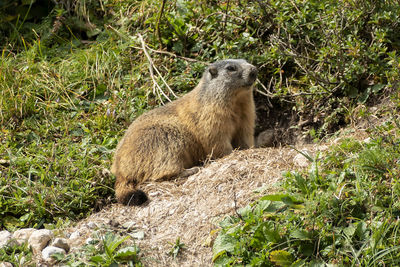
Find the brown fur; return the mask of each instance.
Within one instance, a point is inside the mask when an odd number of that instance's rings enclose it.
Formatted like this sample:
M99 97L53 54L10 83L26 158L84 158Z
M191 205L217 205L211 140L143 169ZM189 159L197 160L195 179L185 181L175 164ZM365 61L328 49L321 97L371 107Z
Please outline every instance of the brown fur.
M116 175L115 187L117 200L121 203L128 205L140 205L148 199L145 193L137 189L138 184L148 181L168 179L179 175L189 168L198 165L208 157L219 158L231 153L234 148L245 149L254 146L255 107L253 99L252 86L256 78L257 72L256 68L243 60L223 60L210 65L205 72L199 84L188 94L162 107L157 108L142 115L132 123L117 147L112 167L112 173Z

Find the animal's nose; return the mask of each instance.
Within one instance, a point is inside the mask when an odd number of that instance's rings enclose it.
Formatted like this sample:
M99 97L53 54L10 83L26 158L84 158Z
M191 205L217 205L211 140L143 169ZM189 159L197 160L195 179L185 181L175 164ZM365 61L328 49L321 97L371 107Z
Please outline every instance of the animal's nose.
M258 72L257 68L253 66L252 65L249 73L249 78L252 80L256 80Z

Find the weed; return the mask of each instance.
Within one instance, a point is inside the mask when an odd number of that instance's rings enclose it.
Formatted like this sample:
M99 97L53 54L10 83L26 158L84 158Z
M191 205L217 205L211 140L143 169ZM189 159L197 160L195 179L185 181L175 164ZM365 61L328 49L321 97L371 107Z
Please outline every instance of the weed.
M169 253L174 259L185 249L185 244L180 242L180 237L178 237L175 242L175 244L170 244L173 245Z

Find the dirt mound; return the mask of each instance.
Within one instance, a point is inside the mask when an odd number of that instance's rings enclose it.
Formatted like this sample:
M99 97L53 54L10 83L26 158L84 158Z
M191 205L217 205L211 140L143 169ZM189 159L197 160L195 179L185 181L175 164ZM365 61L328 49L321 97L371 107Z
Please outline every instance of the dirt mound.
M146 184L143 188L149 195L151 200L147 205L139 207L128 207L117 204L112 205L80 222L77 226L68 230L68 232L79 231L80 235L75 245L83 244L93 231L87 226L94 223L98 225L106 225L113 231L128 234L133 231L144 233L144 238L134 241L141 249L142 260L146 266L212 266L212 252L211 247L212 241L215 237L210 234L212 230L217 228L218 222L227 215L234 214L236 209L244 206L260 197L261 193L265 194L275 192L274 184L281 180L283 171L293 169L293 158L300 153L289 147L278 148L253 149L242 151L237 151L224 158L208 163L196 174L184 179ZM175 259L168 254L178 237L185 245L185 250ZM316 146L308 145L296 149L306 149L311 152L315 150Z

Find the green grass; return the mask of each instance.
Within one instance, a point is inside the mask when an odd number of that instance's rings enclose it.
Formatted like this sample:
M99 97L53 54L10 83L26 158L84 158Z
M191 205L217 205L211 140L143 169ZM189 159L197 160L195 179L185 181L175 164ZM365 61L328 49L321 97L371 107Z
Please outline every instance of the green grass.
M241 217L228 217L220 223L221 229L213 247L214 261L217 266L235 265L266 266L305 266L331 264L351 266L378 266L387 265L394 266L399 264L400 248L400 223L398 219L400 212L400 183L399 178L400 132L395 119L371 132L372 141L368 143L347 139L342 141L325 155L314 160L309 171L303 173L292 171L285 174L281 194L267 195L238 211Z
M112 46L108 51L101 46L85 50L79 48L70 55L51 61L43 59L30 59L26 52L14 57L8 56L2 60L1 72L5 73L0 88L2 131L0 155L10 165L2 168L1 183L3 188L1 202L2 225L11 228L17 218L19 227L31 225L39 227L45 222L51 222L60 217L81 218L94 208L110 202L113 191L112 177L106 172L111 158L111 153L121 135L121 127L116 126L119 120L129 120L132 115L127 113L136 103L121 101L116 111L118 96L111 95L115 81L112 79L103 81L105 75L112 75L120 80L124 71ZM104 77L99 80L98 75Z

